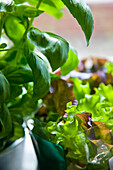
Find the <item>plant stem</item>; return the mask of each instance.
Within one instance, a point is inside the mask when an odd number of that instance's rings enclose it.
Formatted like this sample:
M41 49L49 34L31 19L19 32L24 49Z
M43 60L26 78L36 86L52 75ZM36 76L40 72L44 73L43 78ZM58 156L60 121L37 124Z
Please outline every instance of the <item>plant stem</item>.
M20 46L21 49L24 45L27 37L27 33L32 24L34 20L34 18L30 18L32 19L30 20L28 25L29 25L26 29L25 33L24 33ZM19 51L17 51L16 58L16 64L18 64L18 61ZM37 5L36 8L38 9L40 5L43 0L39 0Z
M39 0L39 1L36 7L38 9L40 5L43 0Z
M1 20L0 25L0 41L1 39L2 31L4 20L3 16L4 14L5 13L0 13L0 22Z
M43 0L39 0L37 5L36 8L38 9L40 5ZM31 18L30 22L30 26L31 26L34 20L34 18Z
M3 49L1 50L0 48L0 52L7 51L20 51L18 50L22 51L24 49L20 48L15 48L13 49Z

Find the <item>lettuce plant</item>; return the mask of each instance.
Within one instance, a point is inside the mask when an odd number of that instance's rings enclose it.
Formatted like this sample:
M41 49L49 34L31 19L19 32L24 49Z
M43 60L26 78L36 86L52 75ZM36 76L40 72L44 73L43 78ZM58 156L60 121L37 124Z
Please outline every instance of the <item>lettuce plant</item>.
M82 82L76 78L72 78L73 84L61 79L57 79L52 81L50 89L48 93L43 99L42 105L38 111L34 120L34 127L32 131L35 137L39 144L38 152L39 156L39 168L42 163L42 158L46 158L46 154L44 151L44 145L48 144L48 148L52 156L48 156L50 160L54 160L56 154L58 158L62 157L62 158L66 163L67 169L92 169L90 168L97 169L95 168L102 169L109 169L109 160L113 155L113 132L112 134L113 126L112 128L113 122L113 103L111 95L113 91L112 85L105 85L101 83L98 88L95 88L95 93L90 95L90 89L87 82L87 84L82 86ZM65 156L64 156L62 151L59 147L62 146L63 150L64 150ZM52 168L49 164L48 170ZM43 149L42 155L39 154ZM42 145L39 143L43 143ZM57 150L55 149L57 146ZM59 150L59 154L57 153Z
M62 8L67 7L73 17L77 20L83 31L85 35L88 46L93 29L94 24L92 14L90 9L88 5L82 0L20 0L1 0L0 3L0 149L4 148L6 143L10 140L15 140L23 136L24 134L22 126L23 120L30 119L37 110L39 100L45 96L49 90L52 77L52 73L60 67L61 67L63 75L65 75L73 69L77 67L78 61L76 50L72 48L66 40L59 36L55 34L48 32L44 32L33 26L33 20L41 15L45 12L49 14L58 19L62 17L63 12ZM72 58L74 62L71 66L71 63ZM52 71L50 73L50 66Z

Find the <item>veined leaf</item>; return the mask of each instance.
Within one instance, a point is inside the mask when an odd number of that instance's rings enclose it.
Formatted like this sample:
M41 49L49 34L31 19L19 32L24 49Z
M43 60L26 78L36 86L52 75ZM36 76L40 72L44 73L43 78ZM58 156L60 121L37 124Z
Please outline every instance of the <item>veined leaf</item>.
M75 69L76 68L77 68L79 62L76 50L71 46L70 45L68 56L68 58L66 62L61 68L61 72L63 76L64 76L70 72L71 71Z
M8 66L3 70L2 71L10 83L17 84L22 84L27 83L33 81L33 77L31 69L27 67L22 66L24 67L22 67L9 65L10 66Z
M10 95L10 86L8 81L4 75L3 76L2 72L0 72L0 103L3 103L7 101Z
M30 52L26 54L26 56L28 63L32 70L34 79L33 95L33 96L36 100L41 98L44 97L49 90L50 84L50 76L46 66L42 58L39 58L41 57L37 55L34 53Z
M37 49L41 52L47 57L49 61L53 71L54 71L63 65L66 61L67 60L69 47L68 42L61 37L52 33L44 32L42 32L36 28L31 28L28 32L27 36L29 40L30 40L32 44L36 46Z
M93 31L94 24L93 17L91 11L89 7L84 0L62 0L62 1L67 7L73 16L75 19L76 17L76 19L80 25L85 35L87 43L88 46L89 44L89 42L91 35Z
M12 125L11 118L9 111L5 104L1 105L0 106L0 139L3 138L9 134L12 129Z

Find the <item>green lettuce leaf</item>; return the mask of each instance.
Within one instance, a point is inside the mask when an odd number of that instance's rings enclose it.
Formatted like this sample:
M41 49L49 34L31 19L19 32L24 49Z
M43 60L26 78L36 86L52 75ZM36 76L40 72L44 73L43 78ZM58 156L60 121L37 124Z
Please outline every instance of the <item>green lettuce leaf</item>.
M73 81L74 89L74 93L75 97L78 101L83 98L84 98L86 94L90 94L90 90L91 92L89 84L90 83L82 84L82 80L79 79L75 77L71 77L72 83Z
M113 86L111 84L107 85L107 86L102 83L101 83L98 89L95 89L97 94L100 94L106 98L106 100L113 104L113 97L112 99L113 93Z

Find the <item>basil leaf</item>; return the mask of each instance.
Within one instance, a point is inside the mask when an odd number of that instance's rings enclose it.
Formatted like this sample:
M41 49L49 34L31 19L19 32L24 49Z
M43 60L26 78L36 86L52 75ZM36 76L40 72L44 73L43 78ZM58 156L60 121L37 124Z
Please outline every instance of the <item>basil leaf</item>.
M61 68L61 72L63 76L64 76L70 72L71 71L75 69L76 68L77 68L79 60L78 59L77 53L75 49L74 48L70 46L68 56L68 58L66 62Z
M0 48L6 48L7 46L7 44L6 43L2 43L1 45L0 43Z
M14 141L25 136L24 128L22 127L23 126L16 122L13 124L14 128L14 134L12 138L10 139Z
M22 25L22 21L18 18L12 15L7 15L5 19L4 26L5 31L8 37L15 43L21 42L20 41L22 38L25 32L25 28L23 24Z
M43 11L40 11L34 7L26 5L18 5L18 7L17 5L15 9L15 13L17 16L21 16L30 17L30 18L39 16L42 12Z
M41 98L44 97L49 90L50 84L50 76L46 66L42 58L34 53L30 52L29 51L27 55L26 53L26 56L28 63L32 70L34 79L33 95L34 100L35 99L36 100Z
M0 72L0 103L3 103L7 101L10 95L10 86L8 81L4 75L3 76L2 72Z
M43 0L41 4L40 5L39 9L44 11L49 14L57 18L58 19L60 19L62 17L63 13L61 9L63 6L64 8L64 5L61 0L48 0L50 1L46 0Z
M0 106L0 139L3 138L9 134L12 129L12 125L10 113L9 113L8 109L5 104L4 104Z
M6 67L8 63L4 60L1 60L0 63L0 70L1 70Z
M68 51L69 47L68 42L59 36L52 33L44 32L42 32L36 28L31 28L28 32L27 36L29 40L30 40L32 44L36 46L37 49L47 57L49 61L53 71L54 71L60 67L65 63L68 56Z
M22 66L24 67L12 66L10 65L8 66L3 70L2 71L7 78L10 83L17 84L22 84L27 83L33 81L33 77L32 72L30 68L26 67Z
M20 95L22 94L22 87L21 86L12 84L10 87L11 91L10 95L10 99L15 100L13 99Z
M94 24L93 17L91 11L89 7L84 0L62 0L62 1L66 6L69 10L71 14L72 14L75 19L76 17L76 19L80 25L85 35L87 43L87 45L89 45L89 41L92 33L93 32Z
M30 113L36 113L37 105L37 101L34 101L32 97L32 93L31 95L27 90L27 93L22 96L22 98L18 98L14 103L13 101L11 102L10 103L11 106L9 108L10 114L11 112L12 120L16 122L20 122L21 124L21 120L22 122L23 118L28 119L26 118L30 118L34 115Z
M61 8L65 7L64 6L64 5L61 0L48 0L50 1L46 0L43 0L40 5L39 8L39 10L43 11L57 18L57 19L61 18L63 13L62 14ZM35 6L36 7L39 1L40 0L21 0L21 3L28 2L30 4ZM20 4L20 0L15 0L16 4Z
M29 2L28 3L33 5L37 5L37 4L39 0L14 0L16 4L21 4L25 2Z

